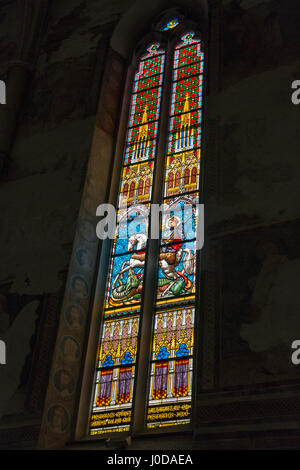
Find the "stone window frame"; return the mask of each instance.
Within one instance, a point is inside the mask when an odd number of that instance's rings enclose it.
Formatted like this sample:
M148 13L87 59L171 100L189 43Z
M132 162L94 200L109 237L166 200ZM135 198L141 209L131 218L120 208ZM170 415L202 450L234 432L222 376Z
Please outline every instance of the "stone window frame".
M126 83L123 99L120 122L126 123L119 132L114 160L116 169L113 173L112 180L111 196L109 200L117 201L117 193L119 189L120 173L121 168L131 95L132 82L141 56L145 53L146 48L152 42L157 41L166 52L165 69L161 106L161 112L157 142L156 171L154 177L152 203L160 203L163 184L165 157L169 132L169 113L171 94L174 50L183 35L189 31L193 31L196 37L202 39L205 50L206 46L197 24L185 18L176 28L167 32L153 32L145 36L139 43L133 54L132 61L128 68ZM188 431L192 430L192 424L186 425L169 426L153 430L146 430L145 417L148 399L148 391L150 367L145 367L145 363L150 365L150 353L152 335L153 325L154 311L153 309L157 267L150 266L149 259L158 259L159 245L159 240L149 240L148 250L145 268L145 277L147 281L147 289L144 289L140 333L139 331L135 387L132 406L133 414L131 425L131 430L123 433L118 433L118 437L133 435L139 435L143 433L151 434ZM92 317L97 316L103 309L104 297L106 290L107 276L100 275L96 284L95 295L92 310ZM104 241L105 248L102 252L99 265L107 274L110 255L111 241ZM193 393L192 404L194 410L197 361L197 341L195 341L194 352L193 379ZM199 335L198 327L200 303L198 290L196 294L196 317L194 330L196 339ZM84 371L89 377L89 383L93 375L93 382L84 389L90 389L90 402L94 389L94 373ZM115 433L108 433L89 438L96 439L116 437ZM199 278L201 270L199 251L197 257L197 284L199 284ZM98 329L98 338L103 324L100 318L97 325L90 328ZM204 74L205 78L207 67L207 54L203 53L205 57ZM204 158L201 158L201 166L200 175L202 175L202 169ZM200 195L202 192L203 182L200 180ZM205 91L203 97L203 110L205 107ZM155 276L150 276L151 272Z
M106 440L110 435L87 437L87 427L93 383L95 360L101 321L99 314L103 300L105 286L98 272L106 272L109 254L109 243L97 240L95 228L99 219L95 216L97 206L102 203L115 203L117 197L127 121L130 97L132 80L138 55L144 51L151 39L160 39L163 46L165 33L154 32L143 37L133 55L133 61L129 64L123 56L111 47L113 40L108 46L101 83L98 109L87 172L79 214L62 310L61 320L58 331L44 410L38 448L49 448L58 447L69 441L90 440ZM174 44L180 40L180 36L190 27L205 44L205 76L208 72L207 8L205 0L199 0L195 9L197 10L196 21L185 20L179 27L168 31L169 37L174 37ZM181 426L145 431L145 426L137 416L145 416L141 411L146 408L148 393L142 394L137 382L135 395L139 397L140 403L136 403L131 435L177 433L182 431ZM55 375L62 367L72 374L75 385L74 393L67 399L62 397L55 385ZM67 320L66 313L70 305L75 303L82 310L82 324L80 329L74 330ZM81 299L77 299L72 286L74 278L79 276L83 278L87 287L87 296ZM77 355L71 360L64 356L63 347L64 341L71 336L77 346ZM92 261L89 267L84 268L79 265L77 254L80 249L86 249ZM52 417L57 406L64 415L64 425L59 429L53 429ZM165 109L165 130L162 129L163 121L161 121L161 132L167 139L169 107L162 104ZM162 160L156 162L162 176L165 147L160 150ZM198 376L194 381L193 403L196 404L196 389L199 382ZM155 183L156 191L160 195L162 185ZM149 299L144 299L144 308L149 308ZM151 323L153 315L153 303L151 303ZM203 97L203 110L205 107L205 91ZM203 119L203 132L205 135L205 119ZM186 424L183 431L190 432L192 427L188 430ZM195 324L195 338L199 334ZM143 362L139 351L139 365ZM147 359L150 364L150 354L147 352ZM151 257L151 246L147 257ZM171 87L171 74L168 80ZM209 81L205 78L206 87Z

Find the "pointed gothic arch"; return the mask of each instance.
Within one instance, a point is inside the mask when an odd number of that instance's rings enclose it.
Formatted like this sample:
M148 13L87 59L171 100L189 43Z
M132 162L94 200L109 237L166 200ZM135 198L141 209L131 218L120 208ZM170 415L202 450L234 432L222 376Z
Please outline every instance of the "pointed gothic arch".
M79 407L71 406L71 400L68 404L68 413L77 415L75 437L79 438L85 435L88 410L86 399L92 383L92 374L99 328L101 323L98 313L99 307L103 302L103 292L106 284L97 276L97 272L104 272L109 254L109 243L98 242L90 228L95 226L95 208L100 202L116 201L121 164L122 148L126 131L126 121L124 117L129 106L129 91L138 55L133 55L133 61L127 71L127 76L125 80L126 64L123 58L128 58L133 48L132 44L136 43L135 32L128 38L120 40L123 44L127 44L125 53L116 47L122 26L123 18L116 29L111 41L111 46L108 54L106 67L103 76L99 103L98 118L93 140L89 164L78 223L77 236L74 243L74 250L85 241L89 244L90 253L98 253L94 260L98 259L99 263L94 263L85 279L89 278L86 302L90 299L91 293L96 292L93 303L92 314L88 323L83 322L89 333L89 338L86 343L81 340L82 348L85 352L84 361L84 375L78 375L79 386L80 390ZM107 113L103 104L107 94L114 95L113 99L115 103L120 102L122 93L124 97L117 140L115 144L115 134L119 119L118 105L112 112L114 127L109 130L102 118ZM196 30L201 30L199 24L203 24L202 30L206 32L206 21L205 2L199 1L195 7L195 2L189 2L197 12L197 17L200 18ZM141 401L146 406L141 390L137 388L135 392L136 400L136 409L141 411ZM73 275L73 268L71 264L63 310L64 311L69 301L68 287ZM140 351L140 364L148 353L146 344L142 344ZM136 432L142 429L140 419L137 415L133 424ZM146 35L137 48L140 52L145 43L149 43L150 36ZM64 334L65 325L61 324L57 341L59 343ZM161 127L167 127L168 119L167 112L165 118L161 120ZM88 319L88 304L82 306ZM50 393L47 402L50 408L53 400ZM162 2L154 2L157 6L157 14ZM101 164L99 164L99 149L101 149ZM117 93L113 89L118 81ZM147 328L147 322L144 321L143 329ZM46 415L43 423L48 426ZM143 11L143 22L147 21ZM119 81L120 73L123 77L123 81ZM80 271L79 266L74 266L75 270ZM99 186L99 179L105 183ZM113 76L118 77L117 80L111 80ZM57 358L54 358L54 369ZM159 36L156 31L154 37ZM86 339L87 334L82 331ZM163 153L162 147L159 152ZM160 180L163 176L161 171ZM149 304L149 300L144 301Z

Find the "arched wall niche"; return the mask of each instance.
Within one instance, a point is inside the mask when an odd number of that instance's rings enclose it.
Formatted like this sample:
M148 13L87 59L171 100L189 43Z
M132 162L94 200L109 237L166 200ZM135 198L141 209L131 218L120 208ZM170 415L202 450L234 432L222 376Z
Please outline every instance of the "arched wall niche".
M126 119L130 97L131 81L139 51L154 38L163 37L163 33L158 31L150 33L152 26L165 14L177 8L184 12L187 19L191 18L204 41L207 37L208 25L208 8L206 0L154 0L150 2L137 0L122 17L104 46L106 50L106 57L101 81L95 125L81 201L64 297L46 397L38 447L44 449L61 448L68 442L85 438L98 337L101 320L99 313L102 303L106 276L97 275L107 269L106 263L109 253L109 245L96 238L96 226L100 219L96 215L96 208L103 203L115 203L118 189L123 147L127 124ZM74 392L64 397L57 385L58 372L63 370L73 378ZM56 412L64 416L64 426L58 433L53 426L53 416ZM74 328L70 322L70 313L74 307L81 319ZM76 354L65 354L65 344L71 345ZM84 264L80 263L82 251L89 262ZM80 284L81 298L75 291Z
M149 29L155 29L155 26L164 16L171 15L177 11L185 16L194 20L197 24L199 29L205 38L207 32L208 10L208 4L207 0L153 0L149 2L137 0L121 18L115 29L111 38L110 45L113 50L117 52L125 59L129 60L132 53L140 39L147 33Z

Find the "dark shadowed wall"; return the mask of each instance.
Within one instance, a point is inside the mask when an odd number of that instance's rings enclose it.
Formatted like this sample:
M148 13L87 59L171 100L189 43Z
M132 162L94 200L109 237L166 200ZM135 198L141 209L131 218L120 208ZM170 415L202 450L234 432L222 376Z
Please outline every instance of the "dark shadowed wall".
M96 205L108 200L111 175L118 162L113 162L119 125L123 91L126 85L126 73L137 37L149 33L160 2L125 0L52 0L30 1L2 0L0 4L0 78L7 83L7 105L0 105L0 338L5 338L8 346L7 366L0 366L0 448L62 447L74 439L90 318L90 303L95 285L95 268L101 246L94 235ZM291 364L291 342L300 335L298 288L300 274L299 119L300 108L291 103L291 82L300 78L299 42L300 12L297 0L213 0L209 2L207 20L204 6L199 9L199 26L205 28L208 45L208 67L205 118L204 166L205 242L202 259L201 302L197 380L197 404L192 436L136 437L131 448L179 448L212 448L273 448L300 446L300 368ZM78 361L69 366L74 385L73 402L66 403L55 388L55 373L61 360L59 339L70 334L79 345ZM81 306L84 317L81 332L72 332L65 319L67 303L72 303L71 283L73 272L83 276L88 286L89 297ZM58 437L50 430L49 411L57 403L66 409L66 432ZM135 11L138 19L143 5L150 21L135 31L132 27ZM86 274L78 258L78 249L85 250L90 260ZM164 1L164 8L181 7L184 2ZM193 13L193 2L186 1L186 15ZM128 35L128 43L121 42Z

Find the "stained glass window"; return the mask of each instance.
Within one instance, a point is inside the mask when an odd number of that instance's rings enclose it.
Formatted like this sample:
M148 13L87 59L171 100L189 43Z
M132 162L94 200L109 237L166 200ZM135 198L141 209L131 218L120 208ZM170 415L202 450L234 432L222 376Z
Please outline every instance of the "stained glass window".
M147 426L152 428L190 423L191 414L192 384L196 279L196 254L195 243L197 219L196 205L199 200L199 177L200 169L203 69L204 54L201 49L201 43L193 33L187 33L175 49L169 123L169 134L165 170L164 186L162 192L162 202L168 206L168 211L162 220L161 231L161 246L159 256L159 267L157 279L157 288L151 363L151 374L147 420Z
M173 18L171 19L161 27L161 31L166 31L175 28L180 22L179 18Z
M131 423L133 397L135 382L135 369L138 344L140 318L142 310L141 306L143 287L144 266L147 253L147 242L149 207L151 199L153 174L154 170L158 128L165 58L165 53L157 42L149 47L147 52L141 59L134 79L129 116L127 136L125 147L118 201L118 223L110 259L103 314L104 320L98 348L93 400L90 421L90 435L128 431Z
M169 93L169 108L164 107L169 122L168 135L163 135L160 129L161 103L165 72L165 50L157 43L153 43L139 61L133 82L117 205L118 222L110 256L102 317L103 321L99 340L89 428L90 435L121 432L128 432L132 426L139 346L141 341L140 330L143 320L143 294L148 282L144 279L148 250L148 242L153 186L155 182L155 172L158 144L161 138L166 141L164 175L160 201L167 209L161 220L159 245L157 249L158 270L153 272L154 262L148 266L148 275L156 281L155 300L152 312L153 330L145 332L151 340L148 394L145 398L147 427L152 429L190 423L192 404L194 352L194 327L197 320L196 292L197 288L196 232L199 221L197 205L200 201L200 172L204 54L202 43L192 31L184 35L174 49L167 52L173 55L171 83L166 83L165 95ZM179 21L175 18L165 25L165 29L175 28ZM147 370L149 362L142 367Z

